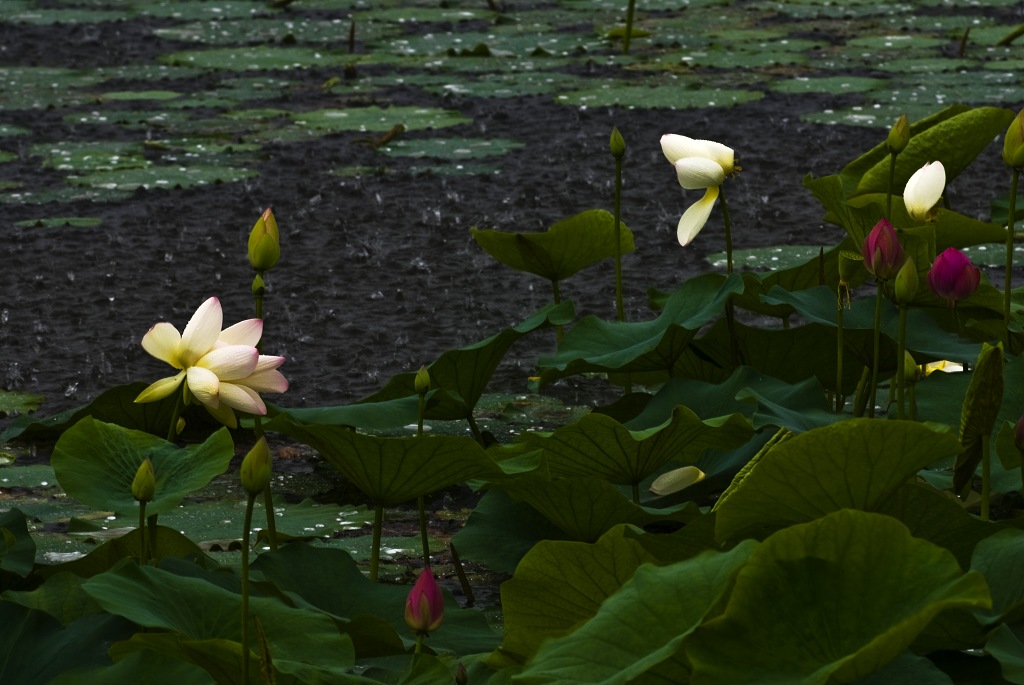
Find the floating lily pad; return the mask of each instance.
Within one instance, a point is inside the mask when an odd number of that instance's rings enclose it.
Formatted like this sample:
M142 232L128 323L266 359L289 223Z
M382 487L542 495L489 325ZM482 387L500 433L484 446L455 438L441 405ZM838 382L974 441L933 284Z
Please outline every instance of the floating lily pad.
M609 82L595 88L582 89L559 95L555 101L562 104L583 105L594 107L621 106L631 108L661 108L680 109L714 107L728 107L745 102L760 100L765 95L761 92L752 90L729 90L713 88L703 89L689 89L664 85L659 87L637 86Z
M0 138L25 135L31 133L30 130L23 127L7 124L0 124Z
M324 109L290 114L295 124L324 133L343 131L387 131L397 124L403 124L407 131L434 128L442 128L470 122L457 111L436 108L414 107L397 107L383 108L372 106L368 107L347 109Z
M133 142L97 142L60 141L36 145L30 149L30 156L41 157L43 168L68 171L109 171L121 169L137 169L149 166L150 162L143 157L141 145Z
M764 271L772 271L799 266L819 256L821 246L815 245L782 245L756 248L733 250L734 263L737 268ZM706 261L716 268L725 268L727 264L727 257L725 252L717 252L707 255Z
M124 100L170 100L181 97L180 93L174 91L158 90L146 90L142 91L119 91L104 93L101 97L105 100L121 101Z
M93 228L101 224L101 219L92 217L48 217L43 219L27 220L15 223L15 225L22 228L46 228L63 227L67 226L79 228ZM0 399L4 396L0 394Z
M523 147L523 143L508 139L436 138L422 139L398 140L380 149L391 157L438 157L459 160L503 155Z
M346 53L338 53L322 49L293 46L264 46L212 48L207 50L185 51L163 55L158 58L164 63L176 66L193 66L216 70L242 71L279 69L283 70L304 69L315 67L340 66L351 60L351 56Z
M148 168L102 171L80 176L70 176L67 181L75 185L94 187L111 190L124 190L185 187L218 183L227 183L257 176L258 172L252 169L206 166L178 167L153 166Z
M779 92L790 93L826 93L830 94L843 93L856 93L870 91L889 83L886 79L858 76L839 75L839 76L806 77L798 76L791 79L777 81L771 84L771 89Z

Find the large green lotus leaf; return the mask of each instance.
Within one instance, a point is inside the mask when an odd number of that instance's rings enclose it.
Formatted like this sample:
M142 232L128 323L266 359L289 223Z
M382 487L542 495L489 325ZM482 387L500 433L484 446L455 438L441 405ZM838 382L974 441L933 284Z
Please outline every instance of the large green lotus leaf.
M95 601L81 590L81 586L85 579L71 573L61 572L53 575L37 588L30 591L7 591L4 595L5 600L17 603L28 608L46 612L65 625L69 624L84 617L102 613Z
M475 478L497 477L501 471L480 445L472 439L461 436L416 436L405 438L386 438L361 434L342 426L297 424L282 417L268 424L267 429L281 432L314 448L377 505L389 506L413 500L420 496Z
M947 183L954 179L997 137L1004 133L1015 114L1011 110L997 107L982 107L963 112L938 123L911 137L909 144L897 157L893 188L902 190L913 173L929 162L937 160L942 162L946 172ZM857 186L856 195L873 192L886 192L889 182L890 162L884 157L864 173Z
M730 587L732 579L758 545L748 539L728 552L708 551L688 560L662 567L646 564L640 567L618 592L607 599L593 617L568 635L544 643L516 681L530 684L557 683L606 684L633 682L655 666L674 657L682 642L704 619ZM682 682L685 667L674 665L677 682Z
M111 641L128 637L131 628L118 618L107 615L86 617L65 627L46 612L31 609L12 602L0 601L0 680L6 685L37 685L48 682L63 671L109 664L105 651Z
M915 654L909 650L899 655L879 670L855 681L853 685L891 685L898 683L921 685L954 685L954 681L928 658Z
M655 561L637 541L625 538L626 527L618 527L609 531L594 543L559 541L540 541L524 558L517 568L514 577L501 585L501 601L504 613L505 637L494 657L508 663L523 663L535 653L545 639L564 635L596 614L602 602L619 590L642 563Z
M225 472L234 454L233 442L227 429L223 428L212 435L203 444L180 449L173 444L149 434L86 417L65 432L55 445L51 460L58 481L68 495L100 509L124 513L138 511L138 504L132 495L132 484L140 465L148 456L152 461L156 478L155 498L147 504L147 515L154 515L171 510L184 497L207 484L213 477Z
M958 429L960 424L964 399L973 372L958 372L952 373L934 372L917 382L916 393L919 419L946 424ZM1007 357L1004 363L1004 392L1003 399L996 422L996 428L1003 422L1009 421L1015 424L1020 417L1020 410L1024 405L1024 361L1019 357ZM969 362L973 362L977 355L973 358L964 358Z
M826 210L825 219L844 228L853 242L853 250L858 252L868 234L884 213L878 205L855 207L847 203L848 195L843 186L843 181L838 174L814 179L809 173L803 180L803 185L816 197Z
M88 580L82 587L107 612L127 618L144 627L166 631L188 641L223 640L236 643L241 641L240 611L241 596L200 578L184 577L153 567L140 567L130 563ZM282 672L303 676L329 674L341 677L354 664L355 654L351 639L338 631L333 619L324 613L289 606L272 597L250 597L250 615L260 618L270 646L275 667ZM222 663L240 665L240 652L224 651Z
M688 507L677 507L670 509L648 509L632 502L618 488L602 478L586 477L548 479L542 476L529 474L502 482L499 486L515 498L528 503L573 539L590 542L595 541L608 530L619 524L633 524L641 527L659 521L667 520L684 522L694 518L695 511Z
M875 511L917 471L937 461L950 458L959 452L959 443L952 433L939 433L924 425L905 421L879 421L868 419L852 419L798 435L772 447L717 506L716 536L722 541L750 535L759 531L815 519L842 508Z
M644 322L609 322L594 316L585 317L566 333L556 354L539 358L538 365L548 370L543 375L545 383L563 376L586 372L618 371L627 372L666 371L671 368L701 327L722 311L729 296L743 291L742 278L737 274L732 274L723 283L720 276L709 274L688 280L669 297L662 312L656 319Z
M671 460L686 464L694 463L704 450L734 448L746 442L753 433L750 423L739 413L703 421L690 409L679 404L674 411L671 421L656 428L634 433L613 418L595 413L585 415L578 422L556 429L549 437L531 433L527 439L528 444L542 448L547 456L550 473L555 476L597 476L617 484L628 485L638 483Z
M542 539L564 539L567 535L528 503L514 501L504 491L493 489L486 493L470 514L465 524L451 541L461 556L478 562L497 572L511 574L526 553Z
M37 572L45 578L64 572L68 572L81 577L91 577L105 572L115 567L126 558L136 557L140 554L141 534L138 529L134 529L124 535L108 540L85 556L58 565L37 567ZM161 525L156 527L156 537L146 536L151 541L155 560L159 561L174 558L192 558L213 566L213 560L205 556L202 550L190 539L178 531Z
M349 630L360 658L388 653L402 653L415 642L415 636L404 621L404 607L409 591L408 586L371 582L360 570L351 556L340 550L303 545L286 545L276 551L260 554L253 563L252 570L295 599L351 623ZM445 617L442 629L431 634L429 643L432 648L451 651L461 654L486 652L495 648L500 640L480 611L462 608L450 594L444 592ZM406 639L405 646L399 636Z
M1024 639L1021 635L1020 623L1015 627L1005 624L1001 624L994 630L985 646L985 651L999 662L1001 669L1001 675L1004 680L1015 685L1024 685Z
M934 248L928 256L940 253L949 247L963 248L978 245L1005 241L1005 225L979 220L944 208L934 221L930 221L925 228L934 235ZM917 222L910 218L905 209L903 199L894 195L892 213L890 220L893 225L899 227L914 226ZM849 203L853 206L862 206L873 203L885 205L885 193L868 193L851 199ZM922 281L921 289L931 295L925 285L926 281ZM925 265L925 272L930 265L930 260ZM903 189L898 189L901 194Z
M738 575L723 614L698 628L686 643L686 654L693 666L693 685L716 683L766 683L802 685L824 685L829 682L850 682L874 672L903 652L927 624L946 609L987 607L991 602L984 578L974 571L964 574L950 552L912 536L904 525L888 516L842 508L812 522L795 525L775 533L756 548Z
M25 578L31 574L35 563L36 545L28 531L26 517L24 513L16 507L0 514L0 570Z
M148 650L132 653L111 665L65 672L47 684L49 685L77 685L88 682L92 685L116 685L120 683L146 683L146 685L214 685L213 677L204 669L191 663Z
M1024 618L1024 575L1020 571L1024 566L1024 531L1017 529L1006 529L988 537L978 543L971 561L971 569L978 571L986 578L991 591L993 603L991 611L982 613L979 617L983 623L1015 623Z
M517 270L529 272L551 281L560 281L587 267L604 259L631 252L635 249L632 232L621 222L617 233L613 214L603 210L589 210L551 225L547 231L538 233L515 233L471 228L472 237L485 251L500 262Z
M512 345L526 334L546 326L567 324L574 318L575 314L571 301L545 307L514 327L503 330L490 338L461 349L447 351L427 367L431 380L431 388L438 390L428 403L425 418L433 420L465 420L472 417L472 413L493 373ZM392 377L384 388L361 401L361 403L382 403L415 395L415 371ZM319 422L328 421L332 417L325 412L311 417ZM403 423L416 422L416 413ZM342 412L339 423L344 423L347 416Z

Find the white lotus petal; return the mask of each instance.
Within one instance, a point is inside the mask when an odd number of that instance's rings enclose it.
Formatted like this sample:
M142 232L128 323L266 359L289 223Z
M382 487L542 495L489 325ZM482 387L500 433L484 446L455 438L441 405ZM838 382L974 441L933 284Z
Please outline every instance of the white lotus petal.
M281 356L260 355L255 369L253 374L279 368L285 361L285 357Z
M264 392L279 393L287 391L289 384L286 378L280 372L274 369L263 371L259 371L245 378L238 380L237 383L244 385L258 392Z
M160 322L155 325L146 333L141 342L142 346L150 355L179 369L183 368L179 355L181 348L181 336L177 329L171 324L166 322Z
M685 157L699 156L699 146L693 146L694 140L688 137L676 134L664 134L661 139L661 144L663 153L668 161L673 164Z
M182 334L182 348L180 360L183 367L191 366L199 359L214 347L221 332L223 317L221 305L216 297L211 297L202 304L193 315Z
M231 383L222 383L220 389L220 399L223 404L237 410L252 414L265 415L267 410L265 404L256 392L247 386Z
M689 190L716 187L722 184L725 179L725 172L721 165L712 160L700 157L683 158L675 163L678 181L682 187Z
M705 224L719 194L718 186L708 188L703 198L686 210L679 222L677 230L677 235L680 245L685 246L695 238Z
M236 429L238 426L237 419L232 408L224 404L217 407L212 407L208 405L204 405L207 410L217 421L231 429Z
M941 162L936 161L926 164L915 172L910 178L906 184L903 197L908 213L915 221L922 222L927 220L929 212L938 202L943 192L946 180L945 170Z
M221 331L217 340L218 345L244 345L255 347L261 338L263 330L263 320L254 318L239 322Z
M187 369L187 380L189 391L201 403L210 407L217 408L220 402L219 398L220 380L214 372L202 367L194 366Z
M240 345L231 345L215 349L206 354L195 365L210 370L222 381L234 381L250 375L256 370L259 354L255 347Z

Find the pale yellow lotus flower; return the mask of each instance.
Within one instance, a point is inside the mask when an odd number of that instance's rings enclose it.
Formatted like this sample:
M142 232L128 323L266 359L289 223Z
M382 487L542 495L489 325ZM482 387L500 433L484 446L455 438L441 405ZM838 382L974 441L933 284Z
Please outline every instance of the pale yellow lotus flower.
M705 224L719 195L719 188L727 176L738 170L733 149L714 141L694 139L676 134L666 134L660 139L664 155L675 168L679 184L687 190L706 189L704 197L686 210L679 221L677 235L679 243L684 246L693 240Z
M186 383L190 395L198 400L221 422L233 428L237 425L235 410L263 416L268 411L258 392L283 392L289 386L277 368L284 362L284 358L259 354L255 346L262 334L262 319L248 319L221 331L223 316L218 298L210 297L197 310L181 334L171 323L159 322L143 337L142 346L148 353L180 370L176 375L158 380L141 392L135 402L157 401L169 396Z
M931 217L933 207L937 204L942 195L946 181L945 169L940 161L927 163L913 174L906 184L903 196L904 202L908 213L915 222L923 223Z

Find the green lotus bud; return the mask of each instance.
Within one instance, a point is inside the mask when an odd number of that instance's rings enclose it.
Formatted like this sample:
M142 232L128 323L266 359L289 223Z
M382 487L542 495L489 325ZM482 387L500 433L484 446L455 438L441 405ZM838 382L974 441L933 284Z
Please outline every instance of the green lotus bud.
M140 502L151 502L155 494L155 473L151 459L148 457L140 464L132 484L131 489L134 499Z
M251 265L256 271L261 272L274 268L280 257L280 247L278 226L272 210L268 208L254 225L248 240L248 258Z
M262 294L265 290L265 282L261 275L257 273L254 278L252 284L251 289L252 295L257 295Z
M265 437L261 437L244 458L240 470L241 483L250 495L259 495L269 484L271 476L272 462L270 450Z
M1004 390L1004 368L1003 347L1001 342L994 346L984 343L974 368L965 396L961 417L960 432L961 454L957 456L954 465L954 493L965 497L976 469L983 457L983 439L992 434L1002 402Z
M908 351L904 350L904 378L907 383L914 383L920 378L920 370L913 356Z
M1005 163L1009 166L1015 168L1019 168L1024 167L1024 108L1017 115L1011 123L1005 135L1002 156Z
M863 256L857 253L845 250L841 250L838 260L838 270L841 283L849 283L857 274L862 267L863 263Z
M916 266L912 257L907 256L906 260L896 276L895 281L895 299L898 304L909 304L914 300L919 286L919 280Z
M897 120L891 128L887 138L887 146L890 153L897 154L903 151L907 146L911 137L910 130L909 121L905 112Z
M426 394L430 388L431 380L428 372L425 366L421 366L415 375L414 386L416 392L420 395Z
M610 147L612 155L617 159L621 159L623 157L625 150L625 143L621 134L617 128L613 127L610 140Z

